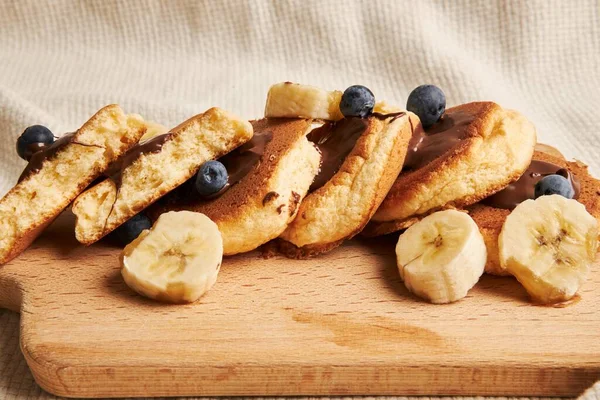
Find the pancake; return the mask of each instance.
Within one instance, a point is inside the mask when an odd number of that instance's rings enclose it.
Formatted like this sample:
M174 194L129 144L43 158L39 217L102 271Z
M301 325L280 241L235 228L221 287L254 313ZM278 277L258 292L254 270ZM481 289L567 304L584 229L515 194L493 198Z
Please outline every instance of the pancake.
M136 144L146 130L146 125L139 115L124 113L118 105L110 105L101 109L93 116L76 132L63 136L48 147L41 150L33 155L18 184L0 200L0 264L6 263L26 249L45 228L84 190L108 168L109 164Z
M291 258L306 258L330 251L346 240L358 234L368 222L383 200L401 170L412 133L412 126L418 125L418 118L412 113L399 112L391 114L374 114L367 119L353 117L330 123L310 133L309 138L315 141L323 154L322 168L313 185L310 192L301 204L298 216L283 233L276 243L279 251Z
M251 124L219 108L212 108L204 113L191 118L174 128L168 133L156 136L132 149L113 166L108 178L84 192L73 203L73 212L77 218L75 232L77 240L86 245L96 242L160 198L192 177L204 162L222 156L251 139L253 134Z
M505 220L512 210L507 207L511 207L524 197L514 195L516 184L519 188L528 183L528 198L533 198L533 187L540 178L527 181L527 177L534 171L542 171L546 174L555 172L562 168L567 169L579 183L579 193L576 199L586 206L587 211L600 221L600 181L589 175L586 165L578 161L567 161L558 150L550 148L546 145L538 145L534 154L532 164L522 179L513 184L508 188L479 203L467 208L467 210L479 227L482 234L488 250L488 257L485 271L490 274L497 275L509 275L509 273L501 268L499 259L498 238ZM542 162L551 164L536 164L536 162Z
M535 127L522 115L516 111L506 110L492 102L474 102L448 109L440 121L424 132L420 123L416 126L404 167L389 193L363 232L364 236L379 236L407 228L425 216L443 209L462 208L475 203L502 189L521 175L530 163L536 139Z
M279 236L297 215L299 205L306 194L318 171L321 157L314 145L307 140L306 135L311 126L311 121L306 119L267 118L252 122L255 134L251 141L221 159L228 169L230 186L216 198L205 201L195 193L193 181L189 182L163 199L146 212L154 220L164 212L176 210L188 210L203 213L213 220L218 226L223 238L224 254L229 255L250 251Z

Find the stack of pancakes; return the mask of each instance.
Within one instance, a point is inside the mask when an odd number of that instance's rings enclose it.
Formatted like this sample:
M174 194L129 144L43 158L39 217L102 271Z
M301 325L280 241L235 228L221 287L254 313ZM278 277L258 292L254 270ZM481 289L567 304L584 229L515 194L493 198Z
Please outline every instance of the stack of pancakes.
M288 140L295 136L306 138L321 155L319 168L315 170L314 153L312 168L304 167L298 160L310 158L308 149L291 165L280 172L292 181L303 177L313 183L298 192L292 207L283 202L276 210L290 210L277 229L269 229L267 221L274 221L276 217L263 212L264 222L244 223L252 213L243 207L251 207L254 213L267 208L272 199L280 197L277 190L267 192L258 184L260 173L253 177L251 185L238 185L235 191L216 200L200 201L191 196L189 190L178 190L164 198L149 211L153 219L165 211L186 209L206 213L217 222L225 233L224 242L236 240L241 242L225 254L247 251L276 237L267 248L271 254L274 249L292 258L305 258L328 252L359 233L365 236L379 236L403 230L431 213L446 209L457 209L470 213L482 231L489 253L486 271L493 274L504 274L498 259L498 236L506 217L515 206L533 195L535 185L543 176L565 170L577 188L577 197L595 217L600 218L600 182L589 175L586 166L579 162L567 162L557 149L537 143L535 126L519 112L505 109L493 102L473 102L448 109L438 122L427 129L423 128L417 116L412 113L382 106L368 118L345 118L327 106L311 120L303 105L295 101L293 111L281 104L268 108L271 115L287 118L267 118L253 124L261 130L273 124L288 126ZM301 121L314 125L296 127L296 136L290 126ZM279 94L290 83L275 85L273 91Z
M420 126L415 129L403 170L379 209L363 232L364 236L378 236L405 229L429 214L444 209L455 209L467 211L479 226L488 250L486 273L498 275L508 274L500 266L498 247L498 238L506 218L516 206L527 199L533 199L535 184L545 176L558 173L569 177L575 189L575 198L584 205L593 216L600 220L600 182L588 174L586 165L578 161L568 162L558 150L550 146L536 143L536 132L534 126L519 112L503 109L493 102L476 102L450 108L435 125L425 131Z
M6 262L19 253L74 199L73 210L77 218L76 237L86 245L96 242L141 212L155 221L164 211L189 210L206 214L217 224L222 235L225 255L247 252L266 244L291 258L304 258L330 251L355 235L378 236L403 230L431 213L446 209L458 209L470 213L483 233L488 250L487 273L502 274L498 258L498 236L506 217L517 204L532 196L535 183L545 175L561 172L569 177L577 189L577 198L595 218L600 218L600 182L589 175L586 166L579 162L569 162L554 148L537 144L535 127L522 115L492 102L473 102L448 109L437 123L425 130L415 114L378 104L368 117L343 117L338 106L341 93L311 88L305 97L288 103L275 101L275 94L286 94L291 84L274 85L268 101L266 118L248 122L219 109L212 109L190 119L167 132L137 117L128 119L123 115L115 133L89 122L76 134L79 141L87 134L91 143L103 139L101 145L78 146L74 144L44 153L39 165L29 166L25 177L0 203L1 224L6 227L0 235L0 262ZM217 159L226 166L229 176L228 184L211 197L201 197L195 191L193 179L203 162ZM88 152L93 163L82 177L61 172L67 164L81 164ZM56 204L47 215L38 215L25 204L36 197L38 204ZM119 141L118 149L110 148L104 136ZM61 186L52 190L50 182L56 178ZM59 199L52 191L67 192ZM316 112L303 112L310 105Z

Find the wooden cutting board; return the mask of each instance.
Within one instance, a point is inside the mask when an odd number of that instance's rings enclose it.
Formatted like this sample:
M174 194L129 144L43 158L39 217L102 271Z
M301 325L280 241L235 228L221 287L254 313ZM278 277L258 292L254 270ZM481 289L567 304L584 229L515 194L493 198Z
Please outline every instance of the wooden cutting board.
M0 268L0 306L21 312L21 348L37 382L47 391L61 396L88 397L216 395L544 395L574 396L600 378L600 271L598 267L581 292L581 301L564 308L532 306L523 288L513 279L484 276L465 299L450 305L430 305L410 295L399 280L394 258L395 237L372 240L355 240L325 256L303 262L277 258L266 260L257 252L225 259L216 286L197 304L180 306L160 304L140 297L130 291L121 278L118 265L119 249L105 242L85 249L74 240L72 218L66 215L58 219L30 249L14 261Z

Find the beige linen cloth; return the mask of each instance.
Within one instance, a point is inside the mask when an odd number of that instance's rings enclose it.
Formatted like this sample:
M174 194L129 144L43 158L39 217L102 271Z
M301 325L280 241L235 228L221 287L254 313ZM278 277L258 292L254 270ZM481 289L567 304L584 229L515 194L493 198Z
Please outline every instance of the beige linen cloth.
M434 83L445 90L449 106L475 100L491 100L522 112L537 125L540 140L558 147L568 157L577 157L590 165L592 173L600 174L600 1L467 1L352 1L152 1L76 1L0 0L0 195L5 193L15 182L24 164L15 154L15 140L27 125L44 124L58 134L76 129L99 108L108 103L118 103L126 110L170 126L215 105L249 118L261 116L269 84L289 80L338 90L359 82L371 88L377 97L403 106L411 89L422 83ZM0 310L0 399L53 399L36 387L18 350L18 315ZM585 394L594 399L600 389Z

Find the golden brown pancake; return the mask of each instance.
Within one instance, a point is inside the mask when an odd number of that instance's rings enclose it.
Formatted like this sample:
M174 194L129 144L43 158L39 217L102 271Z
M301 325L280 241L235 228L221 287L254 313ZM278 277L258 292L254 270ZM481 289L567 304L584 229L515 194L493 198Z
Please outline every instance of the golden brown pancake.
M221 159L228 169L231 186L216 198L208 200L202 199L195 192L191 181L167 196L148 211L151 218L156 219L163 212L174 210L189 210L203 213L216 222L223 237L225 256L250 251L279 236L296 216L299 204L306 194L318 171L321 157L314 145L307 140L306 135L312 125L310 120L300 119L267 118L252 122L255 134L251 141Z
M504 109L493 102L474 102L448 109L440 121L424 133L420 123L416 127L403 170L385 199L363 232L367 236L378 236L406 228L425 216L438 210L466 207L500 190L520 176L530 163L536 139L535 127L518 112Z
M418 125L418 118L412 113L399 112L390 114L372 116L367 119L347 118L323 127L324 131L313 131L314 138L323 153L323 164L310 193L301 204L298 216L283 233L277 243L280 251L290 258L304 258L317 255L331 250L360 232L377 209L400 172L412 133L412 126ZM347 145L347 154L340 158L340 149Z
M535 170L534 162L545 162L557 166L553 169L565 168L573 175L579 183L580 188L577 200L586 206L587 211L600 221L600 181L589 175L586 165L578 161L568 161L556 155L563 155L557 150L546 145L538 145L535 151L531 170L526 171L525 176ZM498 238L505 220L510 213L510 209L497 207L491 198L483 201L466 209L478 225L483 236L488 250L488 258L485 270L488 274L499 275L510 275L501 268L499 259ZM499 203L506 203L503 207L508 207L509 200L513 198L510 194L514 192L515 185L511 183L510 188L495 195L500 198ZM556 171L550 170L545 173L553 173ZM533 188L530 188L530 196L533 192Z
M119 160L121 164L110 177L81 194L73 203L73 211L77 218L75 231L77 240L86 245L94 243L121 225L164 195L191 178L205 161L220 157L251 139L253 132L249 123L219 108L211 108L204 113L191 118L174 128L169 133L156 136L132 149L127 155Z
M141 116L125 114L118 105L110 105L101 109L84 124L77 132L63 136L50 146L34 154L22 176L20 182L0 200L0 264L6 263L26 249L35 239L82 191L108 168L109 164L137 143L147 129Z

